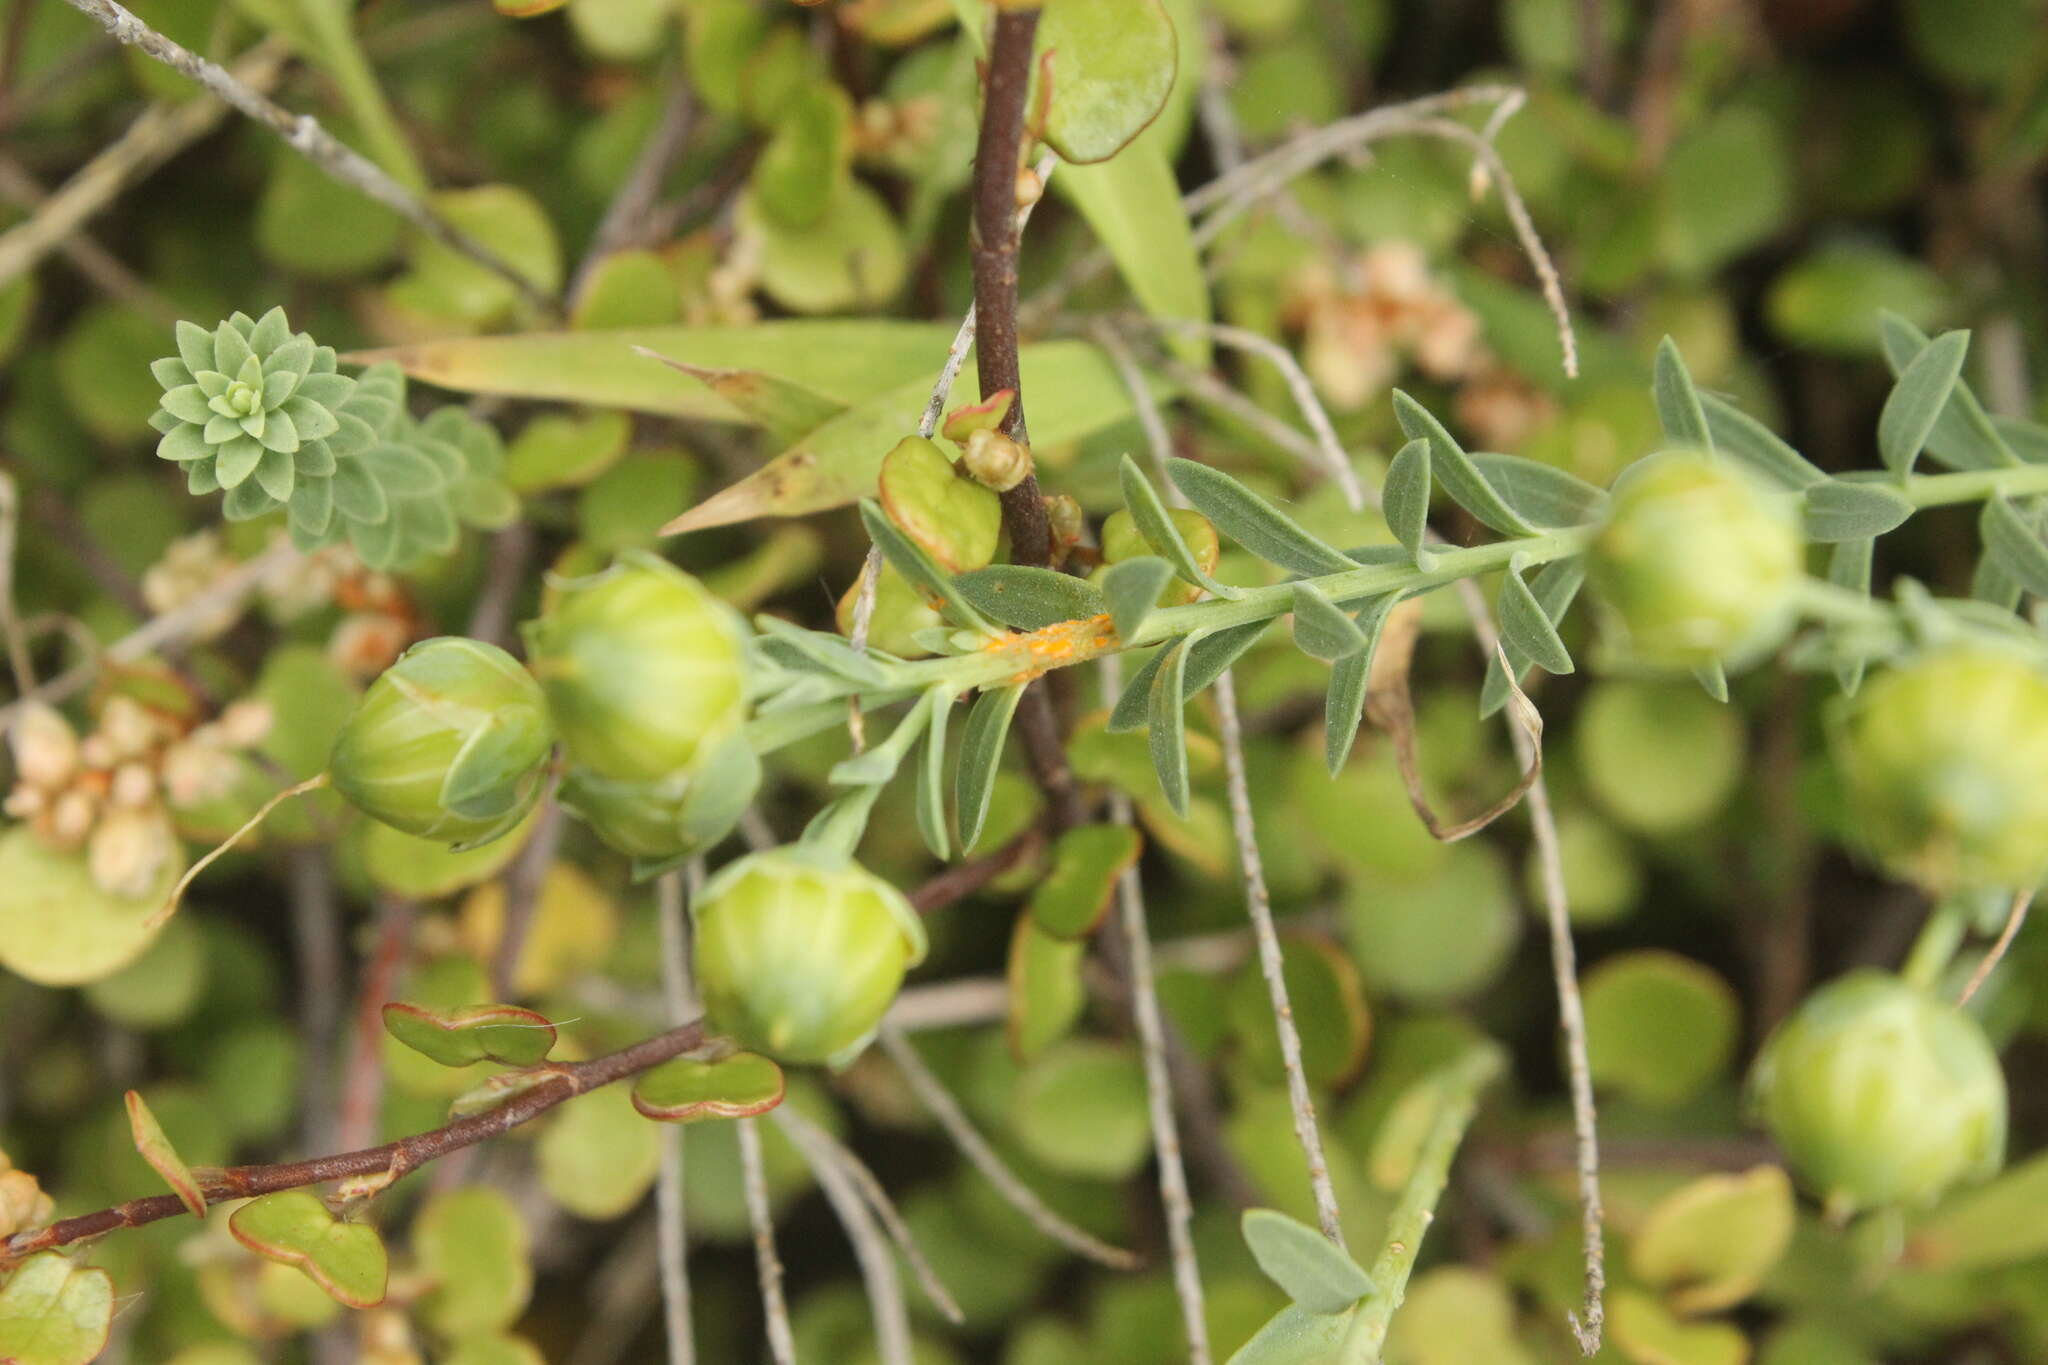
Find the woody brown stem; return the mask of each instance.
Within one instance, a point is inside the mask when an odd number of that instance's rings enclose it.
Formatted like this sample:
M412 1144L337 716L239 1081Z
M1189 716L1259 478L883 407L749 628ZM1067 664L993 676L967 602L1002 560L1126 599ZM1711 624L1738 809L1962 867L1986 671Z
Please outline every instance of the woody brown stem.
M574 1097L644 1071L701 1045L706 1037L702 1022L697 1020L592 1060L544 1066L544 1080L492 1109L455 1120L447 1125L369 1148L289 1163L233 1167L201 1173L201 1193L207 1204L261 1195L359 1176L402 1176L439 1158L509 1132ZM23 1232L0 1242L0 1267L42 1251L182 1214L186 1209L176 1194L146 1197Z

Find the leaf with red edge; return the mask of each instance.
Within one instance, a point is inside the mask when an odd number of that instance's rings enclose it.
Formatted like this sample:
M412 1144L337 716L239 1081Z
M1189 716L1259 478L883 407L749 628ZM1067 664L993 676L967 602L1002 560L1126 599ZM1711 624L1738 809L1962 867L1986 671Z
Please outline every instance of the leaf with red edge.
M292 1190L259 1197L235 1210L228 1224L234 1238L260 1256L300 1269L324 1291L346 1306L368 1309L384 1301L388 1276L388 1253L379 1235L372 1226L338 1221L319 1198L305 1190Z
M401 1043L443 1065L461 1067L488 1060L512 1066L532 1066L544 1060L557 1040L554 1025L539 1013L511 1005L489 1004L439 1011L407 1002L394 1001L384 1004L382 1015L386 1030Z
M51 1250L26 1259L0 1287L0 1361L12 1365L88 1365L104 1350L112 1316L112 1280L104 1269L80 1267L69 1258Z
M963 443L976 430L998 430L1007 417L1016 397L1015 389L1002 389L980 402L961 406L946 414L941 429L941 435L951 441Z
M632 1089L632 1105L644 1116L662 1122L690 1123L709 1119L751 1117L764 1113L780 1105L785 1093L785 1078L779 1066L769 1058L749 1052L739 1052L713 1061L680 1056L643 1073Z
M205 1218L206 1202L200 1186L190 1169L176 1151L141 1095L133 1089L126 1092L125 1099L134 1144L139 1154L168 1184L184 1206L197 1218Z

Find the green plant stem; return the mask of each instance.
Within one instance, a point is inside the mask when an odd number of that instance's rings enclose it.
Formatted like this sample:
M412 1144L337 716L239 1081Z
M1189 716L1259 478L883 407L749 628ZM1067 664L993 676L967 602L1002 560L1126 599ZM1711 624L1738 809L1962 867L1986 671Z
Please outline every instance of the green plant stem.
M1939 901L1930 912L1901 969L1901 975L1906 982L1922 990L1932 990L1962 944L1967 933L1969 919L1967 907L1958 899L1950 898Z
M1437 1112L1398 1203L1388 1218L1386 1239L1370 1271L1371 1289L1361 1302L1343 1349L1342 1365L1377 1365L1393 1315L1400 1307L1426 1232L1434 1219L1436 1206L1448 1181L1450 1167L1475 1113L1480 1092L1505 1069L1505 1059L1498 1046L1487 1044L1476 1048L1428 1083L1440 1089Z
M2021 497L2048 494L2048 465L2028 464L2016 466L1909 477L1899 490L1915 507L1923 508L1981 501L1992 496Z

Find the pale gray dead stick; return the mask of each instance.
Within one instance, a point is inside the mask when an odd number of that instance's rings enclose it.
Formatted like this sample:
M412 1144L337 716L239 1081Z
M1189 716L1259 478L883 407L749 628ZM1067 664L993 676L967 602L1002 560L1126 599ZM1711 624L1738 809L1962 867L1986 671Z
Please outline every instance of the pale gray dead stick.
M154 103L131 123L119 138L98 153L45 200L27 220L0 235L0 285L34 268L48 254L76 240L84 224L132 185L217 127L228 111L220 101L203 97L175 103ZM257 45L236 64L233 75L220 73L253 92L275 84L288 58L288 49L274 39Z
M2015 893L2002 929L1993 945L1973 971L1958 999L1958 1007L1968 1004L2006 954L2024 923L2036 892L2032 887Z
M785 1104L770 1115L803 1155L852 1244L860 1268L874 1326L877 1354L882 1365L913 1365L913 1347L906 1300L890 1246L877 1225L874 1213L855 1187L848 1170L823 1132L799 1117Z
M1565 1044L1574 1129L1581 1218L1584 1288L1582 1312L1567 1316L1583 1355L1598 1353L1604 1328L1604 1211L1599 1179L1600 1166L1596 1103L1591 1076L1584 1009L1578 981L1575 942L1571 930L1568 895L1556 823L1544 779L1540 773L1526 795L1536 851L1549 937L1554 981ZM1496 655L1500 641L1482 591L1472 579L1459 581L1458 590L1483 652ZM1509 725L1510 736L1519 763L1526 769L1536 759L1536 742L1523 725Z
M377 165L333 137L311 115L296 115L273 102L227 71L159 33L114 0L64 0L102 25L113 37L194 80L228 104L263 125L334 180L387 206L437 241L508 280L528 302L552 314L557 302L485 245L447 221Z
M56 703L74 694L89 683L102 665L132 663L167 645L182 641L224 607L244 601L265 579L300 558L300 553L286 540L282 539L241 565L210 588L172 610L152 619L92 658L41 684L32 692L0 708L0 729L11 723L23 700L33 699Z
M1204 1290L1192 1232L1193 1210L1174 1107L1172 1085L1141 878L1135 864L1124 869L1117 881L1118 915L1128 957L1133 1017L1146 1075L1149 1122L1153 1136L1173 1279L1189 1350L1190 1365L1209 1365L1213 1357L1207 1331ZM1121 693L1120 660L1113 654L1102 659L1101 674L1106 702ZM1113 789L1110 799L1110 819L1118 825L1133 824L1133 806L1125 793Z
M19 488L11 473L0 471L0 634L4 634L5 647L17 695L26 696L36 688L36 682L32 656L15 597L16 557L20 511Z
M1258 845L1246 774L1233 674L1226 668L1214 683L1233 832L1246 889L1247 909L1274 1017L1296 1135L1303 1152L1319 1223L1324 1234L1341 1249L1344 1245L1338 1207L1314 1106L1301 1060L1301 1045L1283 972L1283 961ZM1185 500L1167 474L1171 443L1158 407L1128 351L1111 332L1100 332L1105 349L1131 392L1153 463L1173 504L1185 507Z
M773 1213L769 1200L760 1137L754 1118L736 1119L742 1170L744 1195L752 1230L758 1276L771 1356L777 1365L796 1365L795 1345L783 1285L784 1272L776 1246Z
M957 1101L925 1063L894 1020L886 1021L878 1033L879 1041L919 1099L969 1161L1042 1233L1079 1254L1113 1269L1128 1270L1139 1264L1136 1255L1108 1244L1068 1222L1050 1208L1007 1165L975 1127Z
M656 1191L657 1223L656 1258L663 1305L664 1330L669 1365L693 1365L695 1357L688 1272L684 1132L679 1124L664 1126ZM655 884L664 1004L670 1025L687 1021L692 1015L682 874L670 871L659 878Z

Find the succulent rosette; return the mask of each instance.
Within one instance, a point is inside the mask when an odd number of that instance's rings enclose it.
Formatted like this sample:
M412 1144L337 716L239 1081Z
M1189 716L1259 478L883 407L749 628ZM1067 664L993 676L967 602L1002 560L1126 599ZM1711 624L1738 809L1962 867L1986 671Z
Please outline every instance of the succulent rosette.
M1996 1055L1974 1017L1888 973L1865 969L1819 989L1775 1031L1759 1055L1750 1079L1751 1105L1804 1182L1839 1216L1867 1208L1929 1204L1957 1183L1990 1177L2003 1161L2007 1126L2007 1089Z
M655 555L631 552L603 573L561 584L543 616L525 627L528 654L574 764L598 776L620 782L662 782L691 770L701 756L739 729L746 717L746 628L735 612L690 575Z
M1695 450L1656 453L1628 469L1615 484L1609 512L1589 555L1589 574L1625 653L1636 662L1658 669L1683 670L1718 664L1733 668L1752 663L1781 644L1794 622L1797 592L1804 574L1803 540L1791 502L1733 463Z
M2048 671L2019 646L1985 643L1941 647L1882 670L1835 712L1831 736L1858 841L1889 870L1939 893L1973 889L2031 887L2048 877Z
M232 519L248 519L293 501L306 485L333 477L342 455L367 443L372 433L358 423L345 422L342 410L356 389L356 380L337 373L336 354L304 333L292 334L282 308L273 308L258 321L238 312L211 331L181 320L175 328L178 354L153 362L152 373L165 390L150 424L162 434L156 453L183 466L193 494L226 491L225 514Z
M704 888L694 908L696 974L708 1018L714 1029L750 1049L792 1063L842 1063L865 1047L900 988L905 972L924 958L927 938L921 921L901 891L840 853L797 845L746 856L724 867Z
M463 848L479 845L510 831L538 799L554 735L541 689L521 665L501 648L467 638L442 637L415 644L369 687L339 734L328 766L336 791L367 815L408 833Z

